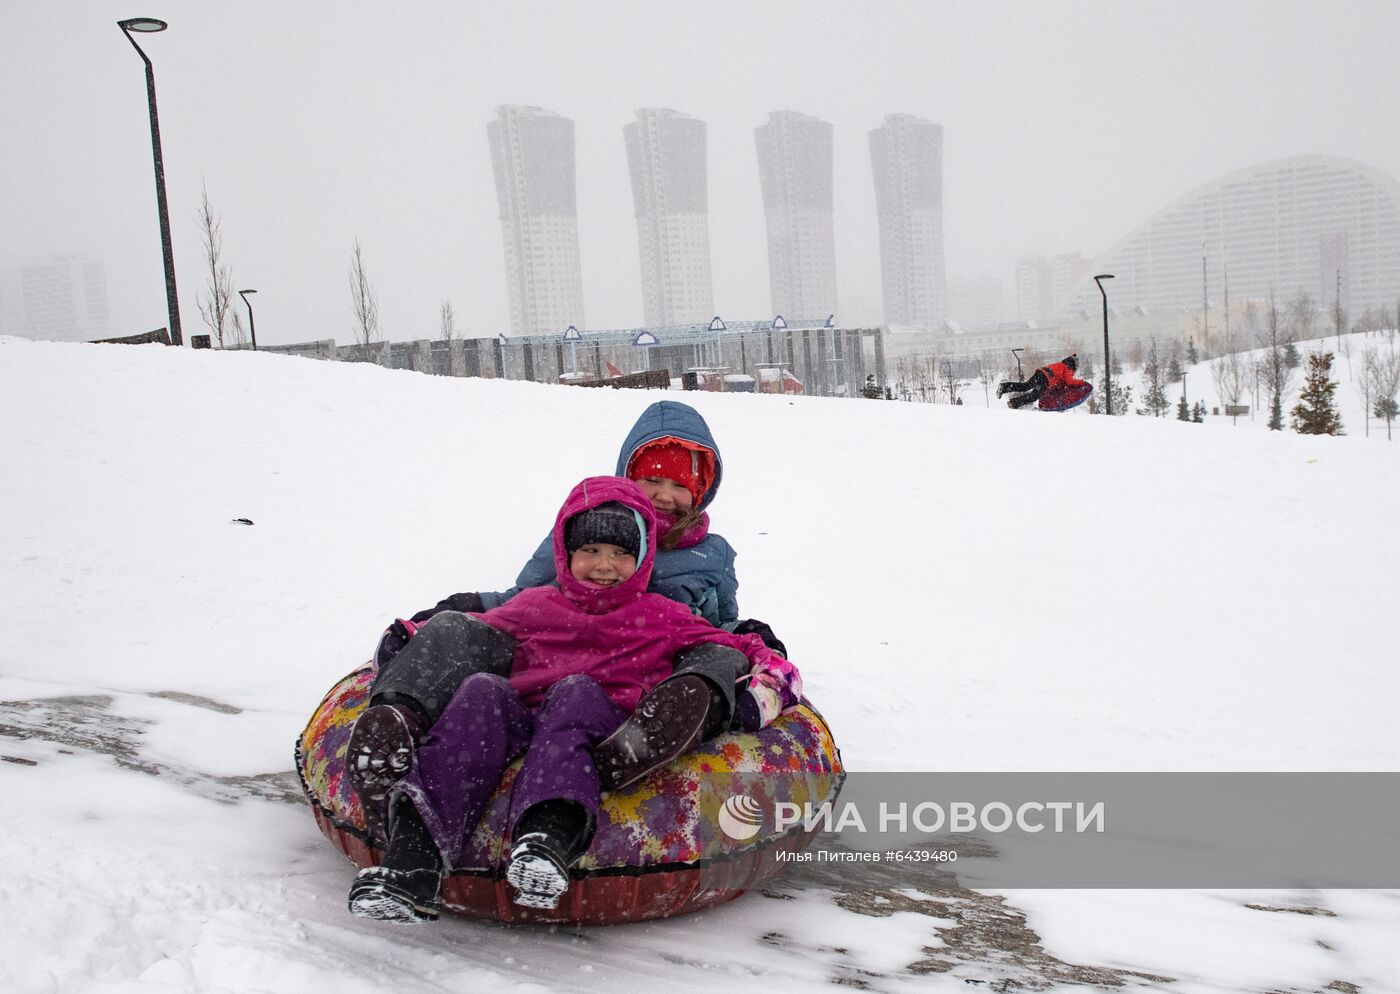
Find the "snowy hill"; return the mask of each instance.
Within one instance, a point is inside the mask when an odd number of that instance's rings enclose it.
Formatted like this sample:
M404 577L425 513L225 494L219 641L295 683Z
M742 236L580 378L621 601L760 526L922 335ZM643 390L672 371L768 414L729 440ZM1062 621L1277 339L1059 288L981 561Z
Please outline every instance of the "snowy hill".
M613 929L511 929L460 920L406 933L349 917L343 905L352 868L320 838L290 775L292 743L326 688L367 656L384 623L457 590L507 587L577 478L611 469L624 430L659 394L450 379L268 355L0 340L0 604L0 790L0 907L0 990L26 991L714 990L715 978L787 992L843 983L890 991L966 988L966 981L1028 985L1112 984L1186 991L1400 990L1400 896L1393 892L1024 891L859 908L808 890L785 902L755 894L701 916ZM725 455L725 478L712 523L738 549L742 612L769 621L787 643L853 770L1400 770L1390 571L1400 552L1388 502L1400 489L1400 447L1362 434L1343 398L1348 437L1320 438L1176 422L863 401L668 392L703 411ZM955 966L929 972L934 949Z

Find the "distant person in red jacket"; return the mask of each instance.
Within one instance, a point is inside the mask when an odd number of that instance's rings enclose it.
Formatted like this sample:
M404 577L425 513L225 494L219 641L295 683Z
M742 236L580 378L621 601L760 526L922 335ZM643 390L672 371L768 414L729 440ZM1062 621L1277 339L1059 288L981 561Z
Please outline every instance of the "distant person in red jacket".
M1075 375L1077 368L1077 354L1072 354L1059 362L1051 363L1036 370L1028 380L1022 382L1002 381L996 390L998 399L1008 393L1016 393L1007 402L1009 407L1017 409L1036 402L1045 394L1089 385Z

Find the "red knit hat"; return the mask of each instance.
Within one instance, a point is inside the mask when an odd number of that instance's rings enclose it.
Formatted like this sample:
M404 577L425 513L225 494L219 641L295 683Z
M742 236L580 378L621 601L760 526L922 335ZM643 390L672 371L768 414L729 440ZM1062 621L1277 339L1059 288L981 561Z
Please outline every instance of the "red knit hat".
M698 505L709 488L713 478L713 456L707 449L692 447L668 437L644 445L630 460L627 475L632 479L654 476L672 480L684 486L692 496L694 503Z

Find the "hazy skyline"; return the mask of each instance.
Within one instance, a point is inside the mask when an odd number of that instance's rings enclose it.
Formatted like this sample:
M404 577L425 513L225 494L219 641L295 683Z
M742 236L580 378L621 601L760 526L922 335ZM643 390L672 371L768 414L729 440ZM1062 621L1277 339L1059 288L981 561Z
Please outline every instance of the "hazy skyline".
M753 134L775 109L806 113L833 124L838 323L849 326L881 322L880 259L868 136L890 114L911 114L943 127L945 253L949 280L997 275L1008 314L1015 310L1014 262L1019 254L1098 254L1173 201L1230 170L1306 152L1345 156L1400 177L1400 134L1391 121L1400 99L1400 4L1375 2L934 4L710 4L673 8L655 4L419 3L400 15L373 3L64 3L10 0L11 30L0 36L0 231L0 265L15 266L56 254L81 254L105 265L114 335L166 324L142 65L114 22L137 15L167 19L171 30L141 39L155 66L184 335L203 333L195 298L205 285L197 217L202 183L222 221L224 255L237 288L254 287L259 342L270 344L330 337L350 341L348 270L356 237L376 291L385 338L435 337L441 303L451 300L462 332L485 337L509 329L505 265L486 128L500 104L539 105L576 123L579 235L587 328L635 327L644 320L637 238L623 129L641 107L670 108L706 123L714 309L728 321L771 317L764 214Z

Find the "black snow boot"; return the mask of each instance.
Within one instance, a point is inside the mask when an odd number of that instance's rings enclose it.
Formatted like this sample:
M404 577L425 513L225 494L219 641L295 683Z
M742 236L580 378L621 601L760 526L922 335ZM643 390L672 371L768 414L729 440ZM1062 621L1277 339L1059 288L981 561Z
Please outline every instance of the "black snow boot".
M506 879L514 890L513 902L521 906L548 910L556 908L569 886L568 868L584 849L587 830L587 813L576 801L555 800L535 804L521 816L512 835L513 843L506 871Z
M389 789L410 772L427 722L415 709L404 703L374 705L366 709L357 720L352 731L347 751L347 773L352 788L359 798L371 838L377 841L385 839L386 798Z
M434 922L439 916L442 904L440 894L442 871L441 857L421 817L410 801L400 797L393 813L389 846L383 864L360 870L351 886L348 897L349 910L357 916L402 923Z
M1003 381L998 384L996 396L999 399L1010 390L1012 385L1010 381Z
M602 788L608 791L620 790L687 752L703 739L711 706L710 682L698 675L685 674L666 679L640 702L635 712L613 733L596 747L593 753Z

